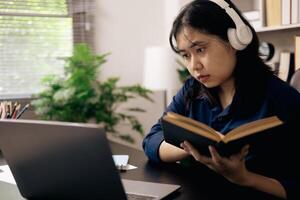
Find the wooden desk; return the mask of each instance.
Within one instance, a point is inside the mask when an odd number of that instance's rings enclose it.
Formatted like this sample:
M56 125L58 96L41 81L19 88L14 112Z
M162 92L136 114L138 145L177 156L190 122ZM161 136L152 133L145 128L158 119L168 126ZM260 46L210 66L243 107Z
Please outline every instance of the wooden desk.
M124 178L134 180L141 180L155 182L177 184L181 185L182 187L179 192L172 195L166 199L183 200L190 200L199 199L203 200L214 199L244 199L275 199L268 195L262 194L250 189L241 188L231 184L222 177L212 172L206 168L200 165L196 167L189 167L184 165L174 164L154 164L149 162L142 151L130 148L126 146L111 142L110 144L113 154L128 154L130 157L129 163L139 168L121 173L121 177ZM24 200L20 195L17 186L1 182L0 183L0 200ZM0 161L0 165L4 163Z
M144 153L144 152L129 148L115 143L111 143L111 147L114 154L128 154L130 157L129 163L138 167L137 169L121 173L121 177L123 178L135 180L141 180L153 182L176 184L181 185L182 187L179 192L166 199L183 200L225 200L229 199L252 200L274 200L278 198L255 191L255 190L239 187L229 182L225 179L204 166L200 165L193 167L187 165L177 164L156 164L149 162Z

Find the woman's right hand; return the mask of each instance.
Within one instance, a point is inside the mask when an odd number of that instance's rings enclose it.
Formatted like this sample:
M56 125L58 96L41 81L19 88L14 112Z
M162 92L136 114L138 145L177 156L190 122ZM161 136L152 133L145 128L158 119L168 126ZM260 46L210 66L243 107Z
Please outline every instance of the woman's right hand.
M209 148L211 156L210 158L200 154L198 150L197 150L189 143L185 141L181 145L184 149L184 150L190 154L198 161L220 174L233 183L243 186L251 187L255 189L275 196L286 199L287 196L286 191L282 184L278 180L248 171L245 165L245 157L247 154L249 149L249 145L245 145L239 153L233 155L228 158L220 156L214 147L210 146Z
M225 177L225 178L233 183L240 185L246 185L248 178L247 178L249 173L245 165L245 158L248 153L249 147L249 145L245 145L239 153L230 156L229 158L220 156L216 149L212 146L209 146L209 150L211 155L211 157L207 157L203 155L188 142L184 141L181 145L185 151L191 155L199 162L200 162L208 167L214 171Z

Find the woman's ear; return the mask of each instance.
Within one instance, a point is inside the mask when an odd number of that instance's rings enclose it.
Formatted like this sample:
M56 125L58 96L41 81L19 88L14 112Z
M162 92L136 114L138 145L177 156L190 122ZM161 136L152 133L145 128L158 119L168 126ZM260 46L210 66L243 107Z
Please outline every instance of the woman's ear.
M235 53L237 52L237 48L236 50L235 48L231 46L231 50Z
M232 45L231 46L229 42L229 49L232 53L237 54L235 53L239 50L235 49Z

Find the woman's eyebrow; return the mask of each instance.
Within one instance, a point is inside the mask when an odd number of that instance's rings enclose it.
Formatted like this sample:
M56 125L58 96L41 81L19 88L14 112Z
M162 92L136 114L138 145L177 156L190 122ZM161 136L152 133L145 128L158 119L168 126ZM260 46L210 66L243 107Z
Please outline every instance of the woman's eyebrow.
M192 42L193 41L189 42L192 44L188 47L189 49L194 47L197 46L203 46L207 44L209 42L200 41L196 41ZM177 48L178 52L179 53L186 52L186 50L185 49L181 49Z
M186 52L186 50L181 49L177 49L177 50L179 54L182 53Z
M207 42L201 41L191 41L191 46L190 44L189 48L192 48L196 46L202 46L207 44Z

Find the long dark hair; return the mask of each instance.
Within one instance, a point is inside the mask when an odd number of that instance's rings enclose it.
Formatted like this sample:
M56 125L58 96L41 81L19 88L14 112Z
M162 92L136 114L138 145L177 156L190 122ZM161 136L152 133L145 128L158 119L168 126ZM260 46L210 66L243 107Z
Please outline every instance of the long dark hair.
M236 51L237 61L233 76L235 80L235 86L236 94L239 95L239 101L234 107L239 109L239 113L244 114L250 113L261 104L266 88L266 82L268 75L272 74L271 68L265 64L259 56L259 40L254 30L245 18L241 15L239 10L228 0L226 1L239 15L244 22L246 24L250 27L253 34L253 38L251 42L244 50ZM220 7L216 4L208 0L195 0L183 7L183 8L175 19L170 33L169 40L172 49L178 54L178 50L175 44L178 35L184 27L190 27L202 33L209 34L217 36L228 43L227 32L228 28L235 28L235 24L228 14ZM186 105L188 106L195 98L203 96L207 97L212 104L216 103L218 101L216 95L214 95L217 88L209 89L197 81L193 81L193 84L186 96Z

